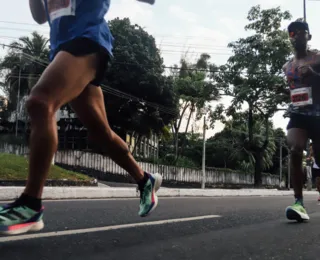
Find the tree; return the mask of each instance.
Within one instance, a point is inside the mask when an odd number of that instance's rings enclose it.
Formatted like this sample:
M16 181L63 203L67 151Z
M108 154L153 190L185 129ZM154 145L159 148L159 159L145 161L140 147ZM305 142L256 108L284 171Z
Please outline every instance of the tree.
M283 76L282 67L289 58L291 53L291 47L287 33L281 29L281 23L291 18L290 12L282 12L279 7L265 10L261 10L259 5L251 8L247 18L249 23L244 29L253 31L253 35L246 38L242 38L228 45L233 51L234 55L230 57L227 63L220 67L220 72L212 77L219 83L220 88L224 94L233 97L232 104L227 110L227 115L232 115L242 109L245 103L248 108L247 126L248 138L243 147L252 153L255 163L255 186L260 186L262 182L261 172L264 155L269 143L269 136L270 127L269 120L280 107L290 102L289 95L285 94L281 90L285 88L286 84ZM258 114L263 119L265 132L265 138L263 143L257 143L254 138L253 133L255 123L254 114Z
M283 174L284 177L285 173L285 167L287 163L288 151L288 147L286 138L286 134L284 132L281 128L278 128L274 130L274 137L276 144L276 150L273 156L272 162L273 160L273 166L268 169L268 173L269 171L272 175L273 174L279 175L280 159L280 148L282 151L282 158Z
M11 112L16 111L18 92L20 90L20 100L29 93L30 89L34 86L42 72L43 72L47 65L49 56L48 39L36 32L32 32L31 37L28 36L19 38L19 40L11 43L9 46L9 50L0 63L0 67L1 73L4 77L1 83L1 88L8 98L8 110ZM20 80L20 88L19 90L19 78Z
M196 113L196 120L199 120L203 115L208 113L211 109L210 102L215 101L220 99L219 91L213 83L214 82L208 80L208 71L216 66L209 63L210 55L203 53L195 64L189 62L185 59L181 59L179 73L174 72L175 78L174 76L175 90L179 99L180 109L180 113L179 115L172 125L174 137L176 160L179 155L179 133L181 130L181 125L186 115L187 117L187 121L184 133L185 137L188 132L192 116ZM180 147L180 153L183 153L185 141L182 141Z
M254 172L255 167L255 157L252 151L246 149L246 144L248 141L248 126L247 122L248 112L238 113L234 114L232 119L225 121L225 128L207 141L207 159L208 157L207 166L210 167L221 167L240 170L247 172ZM262 170L267 170L273 167L273 160L276 149L276 140L274 133L272 122L269 121L269 141L262 159ZM263 118L259 115L254 115L253 136L254 142L261 146L264 142L265 136L264 137L265 129Z
M111 31L115 39L114 46L114 57L109 70L105 78L105 98L106 106L110 123L118 132L130 132L135 133L137 141L143 136L147 136L152 132L160 135L164 131L164 127L170 123L175 117L177 113L177 102L173 86L173 78L164 76L164 68L163 61L159 50L156 46L155 39L139 26L131 24L129 18L121 19L117 18L109 22Z

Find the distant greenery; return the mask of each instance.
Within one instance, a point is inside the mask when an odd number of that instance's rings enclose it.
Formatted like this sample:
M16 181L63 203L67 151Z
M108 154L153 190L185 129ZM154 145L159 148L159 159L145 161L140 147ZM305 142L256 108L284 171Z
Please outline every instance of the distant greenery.
M21 156L11 155L13 154L8 154L0 153L0 180L26 180L27 176L28 168L28 163L27 159ZM66 179L64 180L79 181L88 181L92 179L85 175L66 170L56 166L51 166L50 173L48 179L55 180L61 180Z

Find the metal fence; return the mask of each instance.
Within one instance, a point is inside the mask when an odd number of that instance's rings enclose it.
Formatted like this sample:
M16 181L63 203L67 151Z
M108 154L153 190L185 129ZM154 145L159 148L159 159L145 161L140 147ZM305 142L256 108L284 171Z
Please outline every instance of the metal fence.
M59 150L55 155L55 164L71 170L76 170L103 180L107 180L112 176L116 179L127 179L128 173L115 163L109 158L105 156L88 151L72 150ZM198 169L187 168L155 164L143 162L139 162L140 166L147 172L156 172L161 174L164 180L168 182L201 184L202 179L202 171ZM233 171L226 169L208 169L206 172L206 185L209 186L229 185L250 186L254 184L254 178L252 174ZM26 146L6 144L2 143L0 146L0 152L28 156L29 150ZM271 175L263 175L263 185L268 186L279 186L279 177Z

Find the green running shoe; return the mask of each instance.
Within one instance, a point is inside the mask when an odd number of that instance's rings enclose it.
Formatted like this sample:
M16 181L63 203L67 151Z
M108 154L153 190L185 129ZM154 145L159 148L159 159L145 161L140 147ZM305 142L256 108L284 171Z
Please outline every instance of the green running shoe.
M43 208L38 212L31 209L25 206L19 206L12 204L8 204L10 205L0 207L0 235L15 235L30 232L34 232L42 230L44 228L43 215Z
M305 208L304 207L301 203L302 202L296 201L295 204L286 208L286 216L288 220L295 220L299 222L301 222L306 221L310 219Z
M159 174L151 174L147 173L148 177L149 177L143 188L139 188L140 192L140 205L139 216L144 217L150 214L157 206L158 202L158 198L156 194L160 187L162 182L162 176Z

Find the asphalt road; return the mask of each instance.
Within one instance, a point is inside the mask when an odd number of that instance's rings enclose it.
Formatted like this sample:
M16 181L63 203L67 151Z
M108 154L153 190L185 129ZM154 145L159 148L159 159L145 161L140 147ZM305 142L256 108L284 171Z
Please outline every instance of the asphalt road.
M158 209L151 216L144 218L137 217L138 199L126 200L65 201L45 202L46 212L45 219L46 227L42 232L27 239L23 236L15 236L16 241L5 241L7 237L0 237L0 253L1 259L33 260L37 258L42 260L96 260L131 259L135 260L154 259L177 260L181 259L204 260L208 259L227 260L235 259L244 260L267 259L296 260L294 259L313 260L320 259L320 207L314 197L306 197L306 204L311 219L309 223L289 223L284 216L285 207L293 202L291 197L253 197L249 198L193 198L161 199ZM171 223L173 219L181 222ZM187 218L199 217L193 220Z

